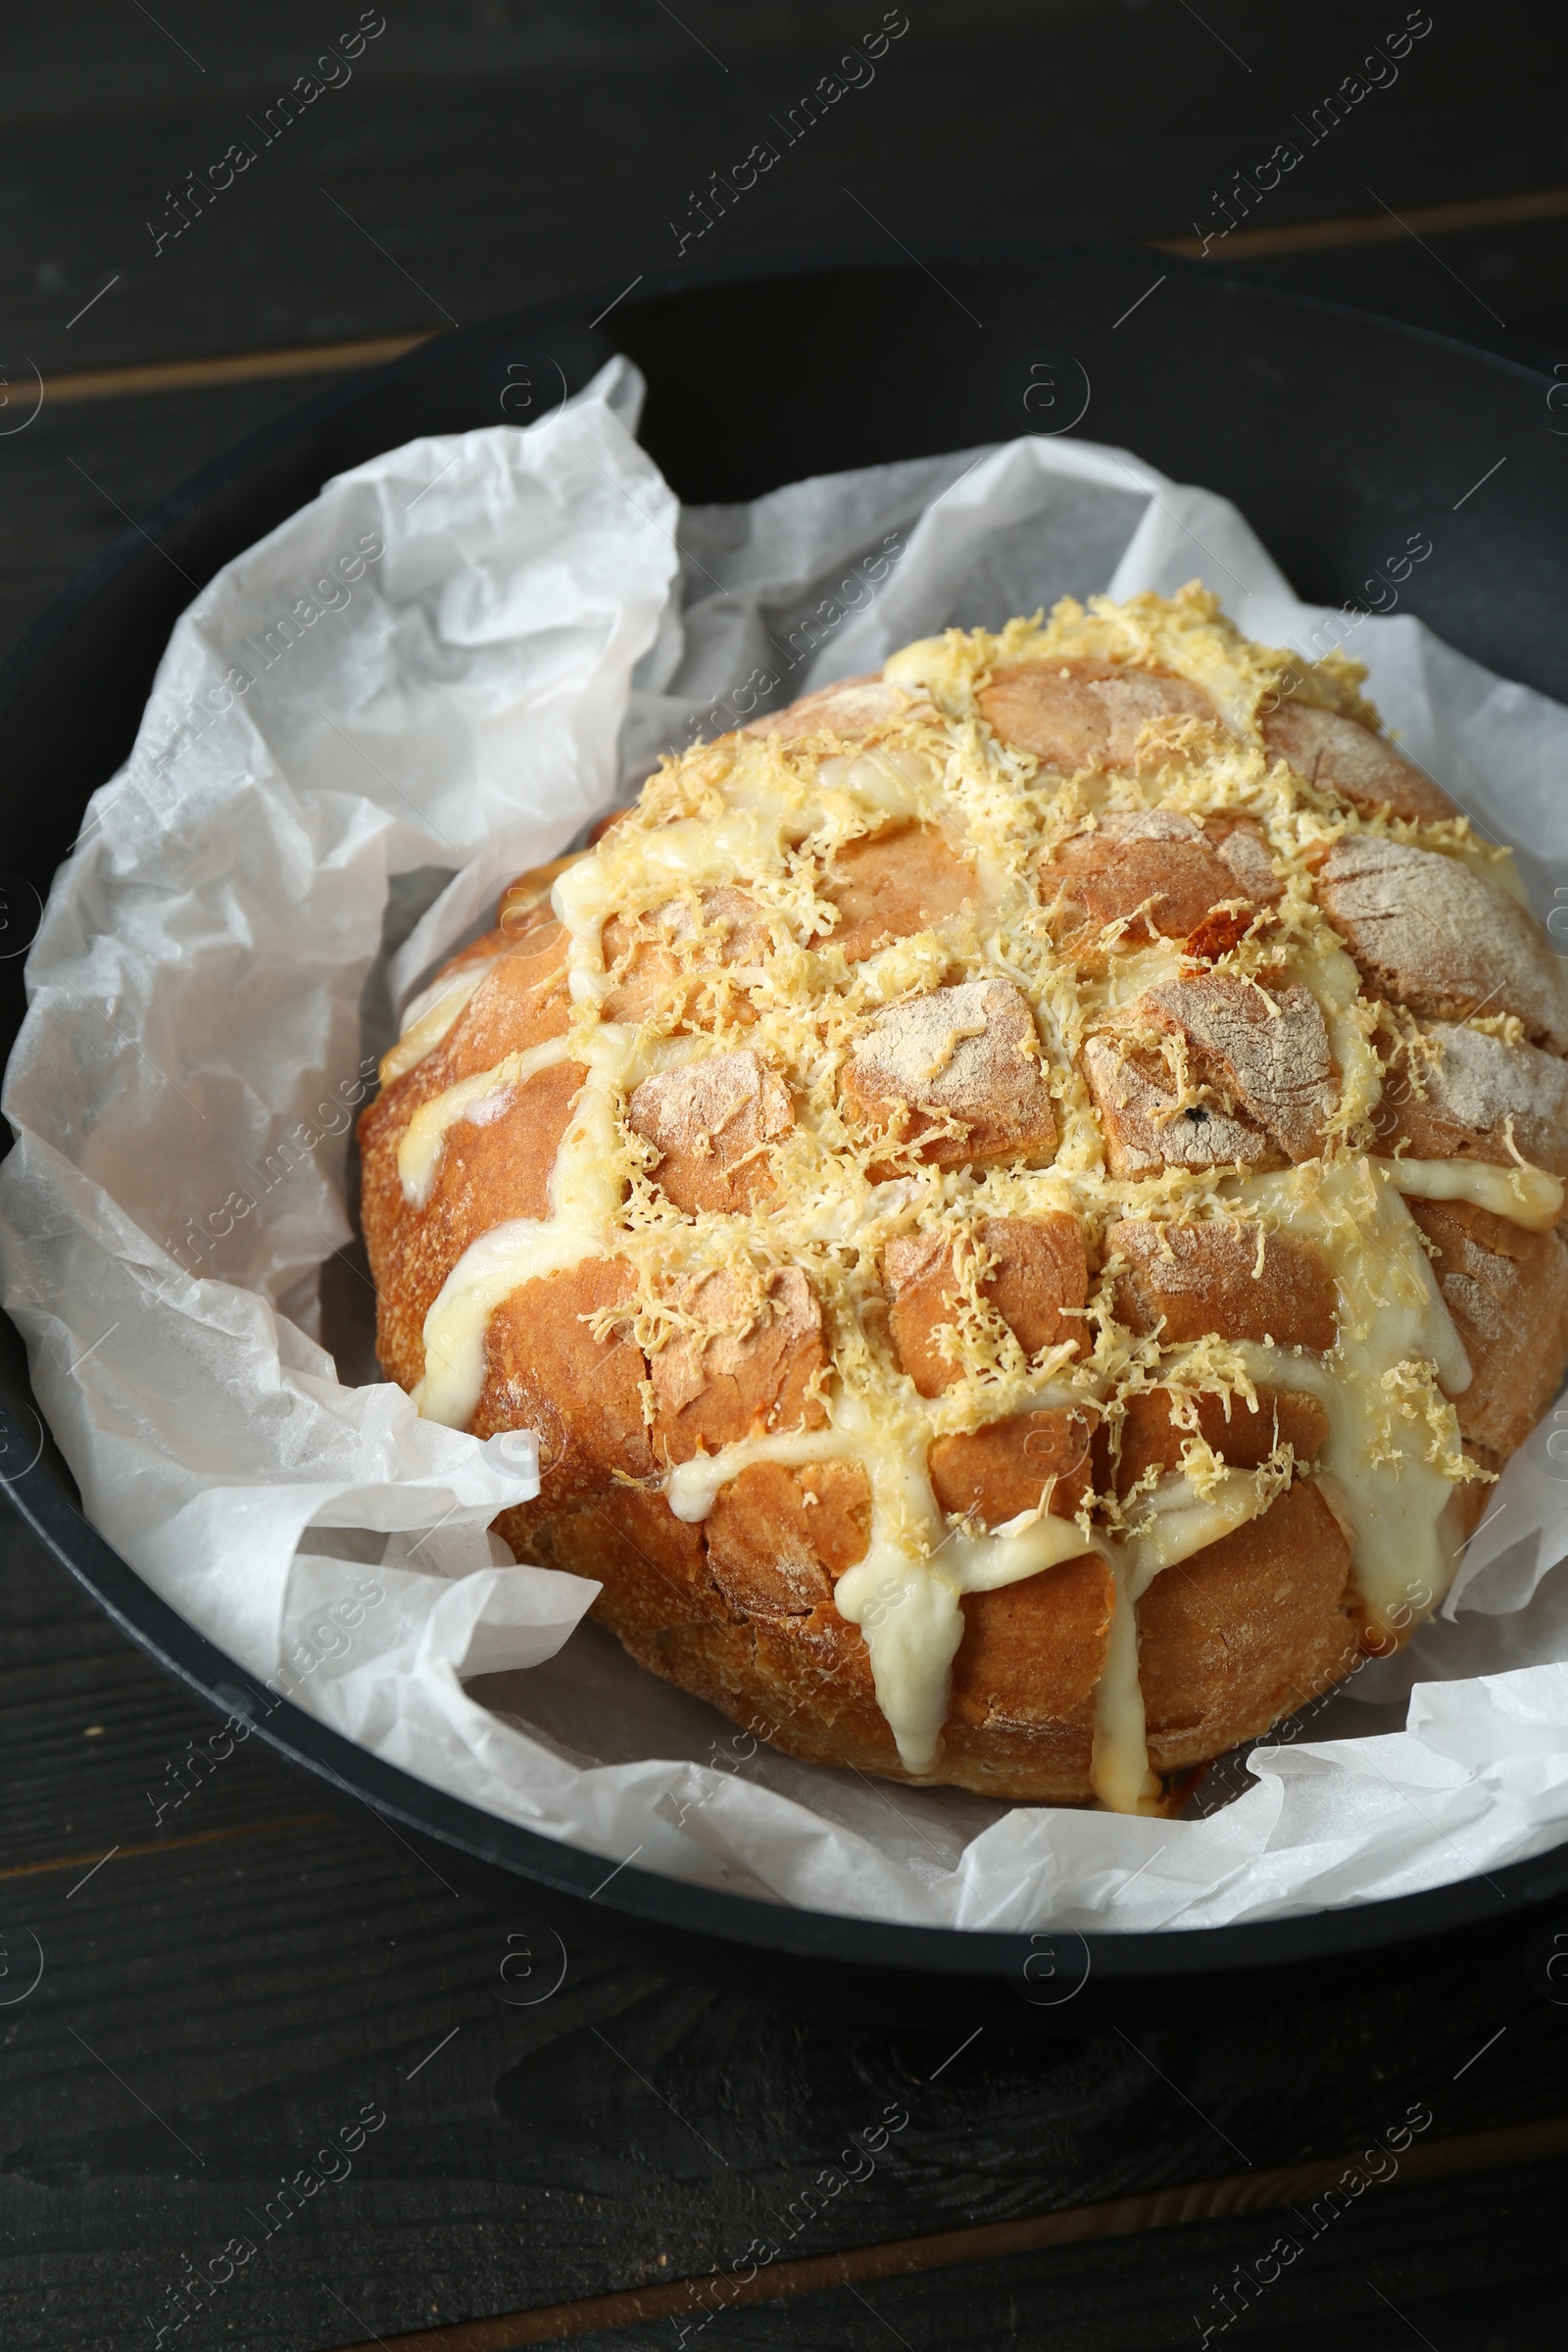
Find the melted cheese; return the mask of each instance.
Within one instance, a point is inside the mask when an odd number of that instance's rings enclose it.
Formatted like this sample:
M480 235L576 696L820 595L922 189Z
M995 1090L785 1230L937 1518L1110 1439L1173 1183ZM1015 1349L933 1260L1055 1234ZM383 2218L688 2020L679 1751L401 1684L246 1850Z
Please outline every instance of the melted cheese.
M664 1493L675 1516L691 1524L708 1517L721 1489L754 1463L765 1461L800 1467L821 1460L863 1459L871 1487L871 1523L865 1556L838 1579L834 1598L840 1614L859 1627L868 1649L878 1700L907 1771L919 1775L933 1768L946 1712L949 1669L962 1632L961 1594L1001 1588L1103 1544L1071 1520L1032 1511L989 1535L947 1528L930 1483L925 1460L937 1417L927 1399L906 1400L891 1431L882 1423L880 1443L859 1398L841 1396L829 1428L757 1436L676 1465L665 1478ZM1059 1400L1060 1391L1045 1390L1034 1400Z
M471 960L446 979L440 979L415 997L406 1008L401 1035L379 1063L380 1085L387 1087L431 1053L448 1034L498 957L494 956Z
M1161 1785L1149 1767L1145 1706L1139 1673L1136 1594L1129 1563L1120 1558L1113 1568L1113 1606L1106 1656L1096 1693L1090 1781L1097 1796L1107 1809L1131 1813L1153 1809Z
M424 1376L413 1394L416 1407L422 1416L458 1429L466 1428L477 1407L484 1384L487 1333L491 1317L514 1292L529 1281L567 1270L601 1250L592 1238L570 1230L558 1230L551 1221L519 1219L507 1221L490 1230L465 1251L430 1307L423 1326Z
M1110 1810L1151 1811L1158 1803L1159 1783L1149 1767L1143 1695L1138 1670L1137 1605L1161 1570L1180 1564L1256 1516L1273 1499L1278 1484L1252 1473L1226 1470L1213 1480L1206 1494L1198 1494L1187 1477L1178 1474L1161 1480L1124 1540L1112 1549L1114 1602L1106 1661L1097 1690L1091 1780L1097 1795Z
M1072 1520L1041 1514L1015 1533L970 1536L946 1532L932 1495L923 1558L908 1544L906 1511L893 1513L878 1509L875 1478L871 1537L865 1556L838 1579L834 1598L840 1614L860 1628L870 1659L879 1706L893 1732L904 1766L917 1777L934 1769L949 1703L949 1671L963 1630L962 1594L997 1590L1102 1547L1101 1539L1087 1538ZM924 1472L912 1457L894 1457L893 1475L905 1490L898 1499L906 1506Z
M1259 1513L1275 1497L1267 1483L1249 1471L1224 1470L1200 1495L1186 1476L1178 1475L1162 1480L1120 1546L1133 1598L1139 1599L1161 1571L1177 1564L1223 1538Z
M1533 1233L1551 1229L1561 1217L1564 1200L1564 1185L1544 1170L1524 1163L1510 1168L1463 1157L1435 1161L1399 1157L1389 1163L1392 1180L1401 1194L1431 1200L1460 1200L1508 1220Z
M565 1050L589 1069L558 1152L550 1182L550 1218L509 1220L477 1239L462 1255L427 1313L423 1329L425 1371L414 1398L422 1415L460 1429L471 1419L484 1386L487 1325L498 1307L523 1283L571 1268L589 1256L604 1254L621 1202L623 1150L618 1121L620 1090L632 1055L634 1033L608 1023L586 1037L574 1038Z
M1324 931L1309 949L1299 950L1290 959L1290 978L1308 987L1322 1009L1331 1052L1340 1074L1340 1101L1333 1124L1339 1135L1353 1138L1365 1132L1365 1125L1380 1102L1383 1070L1360 1014L1359 975L1351 958L1333 935Z
M499 1064L460 1082L419 1105L399 1144L397 1163L404 1200L409 1206L422 1209L428 1202L438 1176L447 1136L454 1125L465 1119L480 1124L502 1112L515 1088L535 1073L568 1057L565 1040L553 1040L541 1046L506 1056Z
M1444 1532L1459 1437L1448 1397L1470 1386L1471 1368L1395 1178L1397 1162L1353 1158L1255 1180L1246 1188L1249 1207L1314 1243L1335 1276L1340 1325L1336 1347L1326 1357L1240 1350L1264 1379L1314 1393L1326 1408L1330 1427L1317 1469L1350 1533L1355 1586L1373 1625L1383 1632L1429 1612L1446 1595L1457 1562Z

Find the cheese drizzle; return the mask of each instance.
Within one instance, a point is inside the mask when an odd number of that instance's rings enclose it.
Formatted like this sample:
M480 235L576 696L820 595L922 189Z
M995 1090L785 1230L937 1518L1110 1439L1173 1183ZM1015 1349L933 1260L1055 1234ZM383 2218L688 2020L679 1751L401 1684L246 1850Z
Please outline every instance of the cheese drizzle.
M1283 659L1244 646L1204 600L1059 611L1045 638L1065 653L1131 612L1144 634L1120 650L1197 678L1232 717L1239 741L1123 774L1069 777L1042 792L1029 758L1004 749L973 717L973 689L987 662L1029 644L1027 623L906 650L884 674L934 703L867 748L825 739L804 754L763 738L700 747L661 771L636 811L556 880L552 904L566 936L567 1034L464 1080L420 1105L397 1158L406 1201L425 1205L457 1124L494 1115L531 1075L569 1058L587 1071L550 1174L548 1217L502 1222L465 1250L427 1314L420 1413L461 1429L479 1403L489 1318L519 1285L601 1255L628 1260L657 1345L660 1287L674 1271L803 1264L825 1310L835 1368L822 1427L767 1430L671 1467L662 1490L675 1517L696 1524L749 1464L858 1461L871 1490L867 1549L836 1582L836 1607L864 1637L879 1705L911 1777L937 1764L964 1598L1095 1552L1109 1564L1114 1602L1096 1706L1093 1788L1115 1810L1154 1810L1138 1668L1137 1605L1156 1577L1264 1511L1292 1478L1289 1450L1254 1473L1190 1457L1122 1514L1052 1513L1048 1487L1037 1508L991 1532L944 1517L926 1464L934 1439L1035 1408L1099 1407L1141 1387L1182 1377L1246 1397L1260 1385L1307 1392L1325 1407L1329 1433L1312 1473L1351 1541L1352 1582L1372 1629L1403 1625L1439 1604L1454 1572L1448 1505L1464 1468L1451 1404L1471 1371L1404 1198L1464 1200L1536 1231L1556 1221L1563 1187L1535 1167L1365 1156L1383 1076L1355 967L1310 901L1309 852L1363 819L1324 816L1283 766L1263 759L1252 712ZM1261 829L1287 887L1280 924L1219 959L1220 967L1308 988L1321 1007L1338 1071L1340 1117L1323 1156L1266 1176L1228 1167L1129 1182L1107 1174L1102 1135L1075 1064L1086 1025L1181 967L1163 947L1110 960L1104 980L1086 979L1045 937L1029 877L1044 846L1098 807L1210 808L1243 808ZM875 1289L881 1247L900 1232L1068 1208L1093 1240L1121 1216L1231 1215L1312 1242L1334 1277L1339 1336L1328 1352L1216 1341L1186 1351L1087 1322L1084 1348L1029 1363L1014 1347L927 1399L859 1327L858 1302ZM920 1172L881 1183L848 1151L833 1108L837 1070L876 1008L957 978L1009 978L1032 1003L1056 1103L1060 1147L1049 1167ZM788 1077L801 1109L797 1129L777 1154L777 1184L750 1219L673 1215L623 1118L630 1090L654 1068L748 1045ZM709 1031L606 1022L605 920L737 885L754 899L773 940L745 1024L720 1002ZM844 843L909 820L943 826L975 869L974 906L848 967L813 881ZM476 960L418 1000L382 1074L400 1076L440 1044L491 967Z

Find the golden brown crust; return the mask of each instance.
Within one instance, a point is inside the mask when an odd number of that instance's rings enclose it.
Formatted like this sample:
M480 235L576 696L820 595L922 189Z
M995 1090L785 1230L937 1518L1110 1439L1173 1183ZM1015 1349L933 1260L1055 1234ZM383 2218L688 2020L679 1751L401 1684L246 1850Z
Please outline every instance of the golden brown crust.
M980 1298L1006 1323L1027 1355L1084 1340L1082 1313L1088 1294L1088 1265L1078 1221L1062 1211L1033 1219L981 1219L973 1238L989 1266L978 1286ZM957 1362L942 1342L958 1315L963 1293L955 1270L955 1240L938 1229L894 1240L884 1251L884 1276L890 1298L889 1332L899 1363L925 1397L938 1396L959 1376Z
M1098 1416L1092 1407L1033 1407L1025 1413L991 1422L978 1430L938 1438L928 1451L928 1468L937 1500L945 1513L991 1531L1044 1506L1054 1516L1072 1518L1093 1485L1092 1443Z
M1095 1690L1105 1661L1113 1602L1110 1573L1101 1557L1085 1553L1024 1583L963 1597L964 1636L956 1659L946 1752L959 1785L996 1797L1012 1797L1027 1789L1036 1802L1074 1801L1088 1789L1094 1732Z
M1257 830L1240 818L1215 838L1181 812L1155 809L1140 813L1109 813L1089 832L1068 836L1042 859L1039 880L1058 945L1086 969L1160 938L1186 944L1193 955L1205 957L1226 952L1245 934L1264 899L1279 893Z
M869 1486L859 1464L829 1461L794 1469L774 1463L753 1463L720 1492L704 1530L710 1573L730 1606L749 1614L802 1616L831 1606L835 1579L864 1555L870 1517Z
M502 1099L500 1112L481 1125L466 1120L454 1128L442 1155L432 1194L421 1211L406 1202L397 1167L397 1148L412 1108L392 1088L371 1108L385 1115L362 1122L362 1221L372 1265L396 1262L399 1279L377 1287L377 1355L383 1369L409 1389L416 1385L424 1370L423 1322L451 1270L466 1250L496 1224L513 1217L539 1217L548 1213L550 1175L585 1073L581 1065L564 1060L513 1086Z
M1080 1064L1102 1127L1108 1168L1114 1177L1134 1180L1160 1175L1171 1169L1203 1170L1224 1164L1259 1173L1286 1165L1285 1156L1260 1125L1214 1100L1184 1102L1158 1047L1142 1042L1143 1022L1113 1024L1085 1042Z
M876 1697L863 1639L814 1584L813 1561L826 1579L811 1510L796 1515L777 1491L751 1490L780 1514L773 1524L788 1564L753 1602L739 1600L751 1578L767 1576L760 1547L737 1560L729 1532L721 1537L718 1574L698 1530L672 1521L658 1497L626 1489L611 1511L593 1506L550 1521L537 1555L604 1584L595 1611L641 1665L687 1689L787 1754L907 1780ZM1110 1617L1110 1577L1102 1559L1085 1554L1021 1585L964 1597L965 1634L955 1666L952 1712L941 1779L984 1793L1043 1801L1080 1801L1088 1792L1094 1691L1103 1661ZM509 1541L524 1534L514 1512L497 1523Z
M706 1528L676 1522L660 1495L627 1486L610 1502L585 1502L539 1519L537 1504L501 1516L498 1530L520 1553L600 1581L604 1588L594 1611L639 1663L720 1708L727 1715L790 1754L902 1777L892 1737L880 1712L862 1638L813 1587L812 1562L827 1581L811 1505L795 1512L775 1481L752 1490L772 1512L792 1564L767 1594L773 1605L753 1607L733 1597L766 1572L760 1549L735 1541L733 1512L721 1523L718 1573L709 1558ZM786 1594L806 1607L778 1606Z
M1296 986L1270 989L1216 972L1158 985L1139 1000L1137 1011L1154 1029L1185 1043L1198 1085L1257 1125L1289 1164L1319 1156L1338 1093L1336 1070L1320 1006L1307 989Z
M1105 1235L1106 1262L1117 1267L1114 1293L1117 1317L1136 1333L1161 1331L1167 1344L1198 1340L1212 1332L1227 1339L1325 1350L1333 1346L1337 1327L1336 1289L1327 1265L1311 1246L1239 1218L1223 1216L1191 1223L1117 1222Z
M524 1507L541 1521L594 1494L621 1499L619 1481L651 1479L657 1468L642 1404L647 1361L623 1326L612 1321L605 1337L595 1337L594 1319L629 1303L634 1287L628 1267L614 1260L596 1257L569 1271L524 1283L498 1309L487 1330L485 1385L471 1426L482 1438L509 1428L538 1429L545 1490L541 1504Z
M1432 1266L1470 1361L1473 1381L1454 1400L1462 1436L1505 1457L1519 1446L1555 1396L1568 1364L1568 1250L1556 1231L1534 1234L1467 1203L1410 1200L1409 1210L1436 1252Z
M838 947L852 964L864 959L892 941L917 934L975 906L980 891L975 873L935 824L894 824L853 841L839 851L822 883L819 895L839 909L840 920L825 944Z
M673 1303L698 1327L669 1341L653 1358L650 1379L656 1407L652 1442L657 1459L664 1464L687 1461L700 1450L713 1451L753 1435L821 1425L826 1418L814 1386L827 1364L821 1310L803 1272L791 1266L774 1275L760 1305L755 1305L747 1285L724 1269L673 1288Z
M1297 1464L1314 1463L1328 1433L1327 1413L1316 1398L1301 1392L1258 1387L1255 1407L1242 1396L1200 1395L1195 1403L1196 1434L1229 1468L1259 1468L1281 1445L1291 1446ZM1179 1420L1170 1390L1152 1387L1132 1396L1122 1423L1114 1469L1102 1474L1119 1495L1125 1495L1149 1474L1174 1470L1195 1432Z
M702 1546L702 1532L660 1518L658 1498L628 1491L615 1508L554 1521L548 1557L604 1583L595 1611L642 1665L705 1698L760 1738L796 1756L908 1780L879 1710L862 1639L823 1595L809 1516L784 1512L773 1522L780 1563L769 1582L760 1548L737 1562L725 1540L721 1578ZM1349 1548L1316 1490L1296 1485L1257 1520L1157 1579L1140 1605L1141 1656L1155 1770L1174 1771L1259 1733L1344 1676L1361 1652L1360 1621L1345 1597ZM941 1779L998 1798L1071 1803L1088 1795L1096 1688L1104 1664L1112 1608L1110 1572L1102 1558L1086 1553L1015 1586L963 1597L964 1638L956 1654Z
M1568 1177L1568 1062L1536 1047L1463 1025L1434 1021L1418 1025L1422 1042L1414 1051L1402 1045L1393 1053L1376 1122L1380 1152L1393 1155L1401 1145L1416 1158L1472 1157L1502 1165L1512 1164L1516 1153L1559 1178Z
M1048 1165L1057 1150L1057 1127L1032 1011L1020 991L1007 980L966 982L896 1004L876 1018L844 1072L839 1098L851 1124L884 1132L936 1167L979 1166L1017 1158L1029 1165ZM897 1163L887 1163L885 1173L899 1173Z
M655 1178L662 1192L682 1211L741 1212L773 1184L765 1148L788 1133L795 1122L790 1089L749 1050L738 1050L649 1077L631 1094L627 1124L656 1147Z
M669 1024L677 1031L720 1018L745 1023L756 1017L745 992L746 972L760 962L770 942L754 901L739 889L720 887L699 892L695 906L680 898L636 918L612 914L605 925L603 948L606 966L615 983L605 1000L603 1018L632 1024L665 1011L676 998L682 1009Z
M481 1121L463 1120L447 1141L428 1208L416 1210L404 1199L397 1152L416 1111L455 1085L495 1068L508 1057L564 1037L570 1017L565 976L565 932L539 895L541 872L553 876L566 860L519 878L508 895L511 922L472 944L444 968L433 990L479 964L484 975L435 1048L387 1083L360 1119L362 1224L372 1268L397 1268L396 1280L377 1283L377 1357L387 1374L412 1390L423 1374L422 1321L466 1242L504 1218L543 1214L551 1166L584 1072L564 1059L484 1103Z
M1460 859L1375 835L1348 836L1326 854L1317 880L1317 902L1374 990L1417 1014L1444 1021L1464 1021L1479 1015L1516 1014L1528 1035L1559 1054L1568 1053L1568 986L1548 940L1527 909L1496 883Z
M474 946L497 957L442 1044L396 1085L398 1103L410 1107L466 1077L491 1068L508 1054L529 1050L565 1034L570 1018L565 977L565 933L546 906L535 908L513 935L494 933Z
M1066 773L1133 766L1149 728L1162 722L1216 721L1214 706L1198 688L1175 676L1123 663L1075 660L1060 662L1033 662L998 669L977 696L980 712L1004 742L1036 755L1044 766Z
M1321 1010L1310 991L1298 986L1272 990L1213 971L1159 984L1085 1043L1082 1067L1101 1119L1113 1174L1136 1178L1161 1173L1166 1167L1202 1168L1235 1162L1261 1173L1318 1156L1337 1099L1338 1078Z
M1290 699L1262 717L1262 732L1268 751L1308 782L1346 802L1362 813L1422 822L1450 820L1461 813L1448 795L1384 737L1339 712Z
M1345 1676L1361 1650L1360 1620L1347 1594L1350 1550L1337 1522L1315 1486L1298 1482L1283 1493L1266 1512L1156 1578L1139 1604L1140 1661L1152 1768L1160 1772L1176 1771L1259 1734Z

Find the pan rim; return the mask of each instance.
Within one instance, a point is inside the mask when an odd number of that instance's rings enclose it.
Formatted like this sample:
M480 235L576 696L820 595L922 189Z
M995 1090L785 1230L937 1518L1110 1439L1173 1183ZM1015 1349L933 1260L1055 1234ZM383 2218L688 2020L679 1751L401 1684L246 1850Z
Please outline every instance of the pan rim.
M476 1807L373 1755L264 1688L163 1599L79 1514L67 1469L49 1442L36 1464L7 1485L22 1517L72 1576L137 1646L210 1709L233 1713L235 1697L248 1701L254 1734L288 1766L348 1793L416 1835L526 1886L537 1886L615 1921L854 1972L1015 1981L1048 1926L1026 1932L915 1925L779 1904L625 1864L599 1889L605 1858ZM1084 1936L1095 1976L1130 1987L1161 1980L1250 1976L1260 1970L1344 1959L1483 1929L1505 1914L1512 1925L1568 1890L1568 1838L1533 1858L1410 1893L1220 1927L1094 1932ZM407 383L465 344L478 351L502 334L582 326L616 289L602 287L553 298L424 341L392 362L355 373L298 403L187 476L74 576L0 664L0 726L51 652L154 537L186 518L271 456L400 375ZM867 242L672 267L650 274L623 307L634 313L682 295L831 273L907 272L922 265L1008 269L1074 266L1119 274L1148 272L1148 250L1079 243L960 239L923 242L908 262ZM1212 265L1160 254L1169 274L1221 285L1249 303L1285 307L1463 355L1469 362L1539 386L1553 381L1545 367L1418 319L1227 274ZM3 1385L35 1411L17 1335L6 1332L15 1368Z

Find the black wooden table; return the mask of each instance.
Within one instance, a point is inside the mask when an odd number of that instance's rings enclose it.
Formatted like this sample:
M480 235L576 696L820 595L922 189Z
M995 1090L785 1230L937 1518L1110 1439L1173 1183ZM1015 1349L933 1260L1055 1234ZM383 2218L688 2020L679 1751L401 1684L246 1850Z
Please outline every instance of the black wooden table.
M375 2344L471 2352L575 2336L617 2347L1041 2345L1095 2352L1248 2338L1275 2346L1518 2352L1560 2339L1568 2018L1526 1952L1213 2026L1010 2042L964 2021L932 2037L796 2017L573 1945L560 1989L516 1970L533 1924L460 1896L368 1816L342 1819L244 1749L212 1762L209 1722L122 1641L9 1517L0 1521L0 2340L18 2352L164 2345L291 2352ZM1449 14L1369 8L936 0L885 13L791 1L740 18L698 0L324 9L306 0L222 12L191 0L70 0L11 27L4 87L0 640L18 636L59 585L182 474L326 376L462 321L581 283L625 284L689 251L761 255L827 241L1006 233L1113 237L1166 248L1444 320L1450 331L1568 364L1568 26L1546 6ZM719 211L715 183L830 74L840 91L757 188ZM1283 141L1301 157L1270 191L1257 171Z

